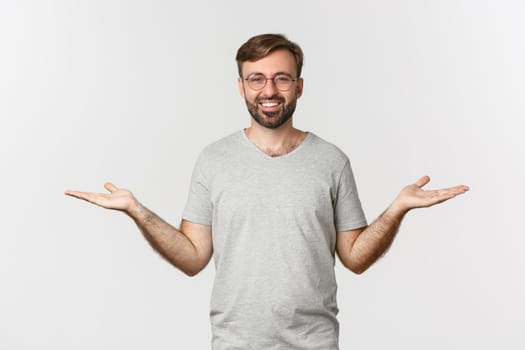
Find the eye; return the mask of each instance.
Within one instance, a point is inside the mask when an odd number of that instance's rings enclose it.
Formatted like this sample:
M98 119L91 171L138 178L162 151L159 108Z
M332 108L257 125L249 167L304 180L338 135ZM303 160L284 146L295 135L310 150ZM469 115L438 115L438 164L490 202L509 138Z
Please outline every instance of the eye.
M273 79L278 83L288 83L292 81L293 80L289 77L285 75L278 75Z
M266 80L265 79L262 75L254 75L250 77L248 77L248 79L249 81L255 83L260 83Z

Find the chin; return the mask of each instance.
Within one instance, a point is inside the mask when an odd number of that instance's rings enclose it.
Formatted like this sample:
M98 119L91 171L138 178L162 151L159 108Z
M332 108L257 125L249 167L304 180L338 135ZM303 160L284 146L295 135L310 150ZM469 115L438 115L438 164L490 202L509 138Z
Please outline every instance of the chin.
M277 129L283 126L291 119L291 115L287 116L272 117L257 115L258 116L253 118L258 124L266 128L271 129Z

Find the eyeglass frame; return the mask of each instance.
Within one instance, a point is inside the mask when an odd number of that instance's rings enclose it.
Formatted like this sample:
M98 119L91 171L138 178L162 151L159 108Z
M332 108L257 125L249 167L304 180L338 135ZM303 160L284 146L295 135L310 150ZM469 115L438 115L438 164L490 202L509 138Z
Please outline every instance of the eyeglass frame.
M274 85L275 86L277 90L284 92L292 90L291 89L293 84L302 78L298 77L294 79L292 79L290 74L284 73L279 73L275 74L272 78L267 78L264 74L255 72L250 74L245 78L242 80L246 81L249 88L255 91L260 91L264 89L266 87L268 80L272 80ZM285 76L289 78L290 78L292 83L288 89L284 90L278 88L275 79L279 76ZM259 89L254 89L251 85L250 87L249 78L258 75L259 75L264 78L265 82L263 86Z

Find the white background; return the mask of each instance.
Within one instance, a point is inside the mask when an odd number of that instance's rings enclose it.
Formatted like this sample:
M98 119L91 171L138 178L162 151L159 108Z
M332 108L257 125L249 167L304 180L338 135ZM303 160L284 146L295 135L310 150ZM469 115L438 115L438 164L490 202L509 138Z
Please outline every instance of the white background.
M305 89L294 118L297 127L311 131L341 147L351 158L363 205L370 221L384 209L403 186L428 173L432 178L429 189L465 183L472 188L468 194L442 205L409 213L390 252L366 273L357 277L337 263L342 349L525 349L525 307L523 206L525 87L525 6L523 1L445 0L305 1L41 1L1 0L0 5L0 154L2 188L0 206L0 349L208 349L211 336L207 311L214 273L213 262L199 275L190 279L155 255L129 218L62 195L65 189L100 191L105 180L133 190L136 196L168 221L178 226L195 158L204 145L249 125L249 118L236 87L235 50L252 35L268 32L284 33L303 47L306 57L304 71Z

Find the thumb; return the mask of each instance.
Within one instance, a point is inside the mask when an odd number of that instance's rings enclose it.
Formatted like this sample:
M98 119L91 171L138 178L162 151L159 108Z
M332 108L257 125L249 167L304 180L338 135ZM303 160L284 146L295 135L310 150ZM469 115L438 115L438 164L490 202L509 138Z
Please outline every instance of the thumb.
M418 180L418 181L414 184L420 188L424 186L430 182L430 177L428 176L424 176Z
M118 190L118 189L115 185L110 182L106 182L104 185L105 188L111 193L112 193Z

